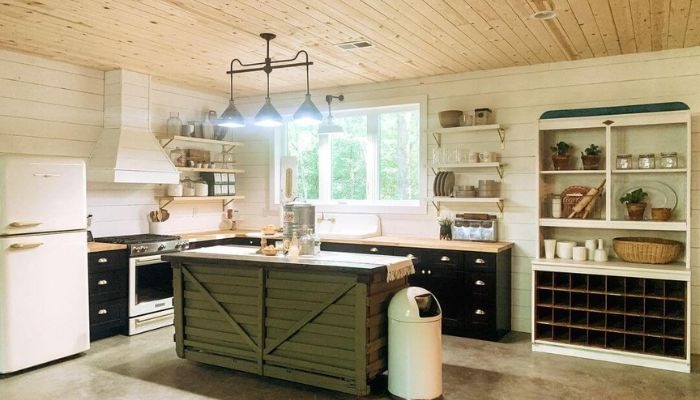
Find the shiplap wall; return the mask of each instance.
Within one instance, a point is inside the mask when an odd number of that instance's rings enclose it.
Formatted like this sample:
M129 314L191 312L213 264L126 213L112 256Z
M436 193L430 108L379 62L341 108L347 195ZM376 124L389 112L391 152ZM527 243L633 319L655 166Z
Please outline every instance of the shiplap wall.
M531 273L530 260L535 252L535 164L537 124L540 115L546 110L671 101L685 101L693 112L694 157L700 149L700 93L697 89L700 84L700 48L687 49L487 71L317 91L315 99L322 104L321 96L326 93L344 93L346 106L351 107L352 102L424 94L428 96L428 130L438 128L437 112L449 109L472 110L478 107L489 107L494 110L496 120L507 128L505 149L501 150L493 133L456 135L442 140L453 145L461 144L469 149L498 151L506 165L502 194L506 199L504 213L499 226L501 240L514 241L512 306L514 330L530 331L530 277ZM276 221L276 214L267 210L270 178L266 175L246 182L246 190L256 194L240 205L244 224L251 227ZM381 215L384 234L437 235L436 212L430 205L426 215ZM700 353L700 230L693 229L693 288L692 292L693 338L693 351ZM258 170L269 157L269 147L260 146L259 142L270 138L269 132L255 137L256 152L242 160ZM278 108L289 114L300 100L300 94L276 95L273 101ZM693 188L693 226L699 228L700 189L696 184ZM496 177L480 173L464 178L473 184L480 177ZM435 143L431 136L427 134L429 162ZM242 99L240 103L260 103L261 99ZM428 168L428 187L432 187L433 172ZM700 164L696 162L694 166L697 175ZM453 212L462 211L460 207L452 207ZM494 208L476 208L493 212Z
M437 112L446 109L470 109L486 106L495 110L497 121L507 127L505 150L500 150L493 136L482 133L463 138L449 138L448 142L472 148L498 151L507 165L503 191L507 207L500 224L501 239L515 242L513 265L513 329L521 331L530 331L530 258L534 253L535 190L534 161L538 117L545 110L666 101L685 101L694 112L700 108L700 72L696 67L700 62L700 47L671 51L514 68L317 91L313 100L322 105L324 93L345 93L349 107L355 100L386 99L419 94L428 95L429 130L438 127ZM87 157L102 128L103 72L22 54L0 51L0 152ZM88 207L96 217L94 230L97 235L139 233L148 230L144 215L156 206L155 196L163 192L162 186L95 184L88 187ZM243 226L254 228L278 221L277 212L269 209L270 188L269 180L271 132L244 131L235 133L235 138L247 144L235 153L246 173L238 177L238 191L248 198L238 204ZM154 79L151 85L151 124L153 132L163 132L169 111L179 111L183 121L200 117L209 109L222 111L227 101L222 96L185 88ZM221 220L221 207L216 204L173 207L173 232L215 229ZM381 215L385 234L437 235L434 210L430 207L425 215ZM692 235L693 259L693 352L700 352L700 240L697 228ZM299 100L299 94L275 95L275 105L284 113L291 113ZM260 98L238 100L239 106L246 115L253 115L261 103ZM699 228L700 190L696 183L693 187L693 225ZM700 118L693 112L694 156L700 155ZM433 140L426 134L429 156L434 146ZM427 170L429 188L432 182L432 173Z

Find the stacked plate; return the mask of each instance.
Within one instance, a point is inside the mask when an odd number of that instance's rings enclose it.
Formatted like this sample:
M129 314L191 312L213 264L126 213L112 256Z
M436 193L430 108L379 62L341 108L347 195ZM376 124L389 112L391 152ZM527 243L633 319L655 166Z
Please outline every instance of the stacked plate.
M433 188L434 196L442 197L447 196L451 196L454 187L455 181L455 176L454 172L450 171L443 171L438 173L435 177Z

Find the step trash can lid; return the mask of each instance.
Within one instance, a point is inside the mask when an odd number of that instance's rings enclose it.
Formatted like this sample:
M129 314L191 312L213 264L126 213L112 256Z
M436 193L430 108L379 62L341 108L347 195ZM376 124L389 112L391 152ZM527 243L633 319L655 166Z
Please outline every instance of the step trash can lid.
M424 323L438 321L442 320L442 312L438 301L432 293L421 287L409 287L401 290L393 296L388 309L388 319L404 322Z

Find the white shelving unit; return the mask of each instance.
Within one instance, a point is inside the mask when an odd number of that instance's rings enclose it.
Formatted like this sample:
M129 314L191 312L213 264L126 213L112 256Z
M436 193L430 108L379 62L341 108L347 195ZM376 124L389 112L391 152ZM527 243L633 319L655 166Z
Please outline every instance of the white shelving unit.
M539 126L536 184L538 203L537 235L538 241L535 258L532 262L532 347L534 351L596 359L685 372L690 372L691 281L690 220L691 145L690 112L682 103L666 103L659 105L612 107L603 112L599 109L556 111L544 114ZM682 258L670 264L660 265L629 263L618 259L612 249L611 238L626 236L657 237L681 241L686 246ZM627 220L624 206L617 198L631 188L648 186L657 181L671 188L677 196L677 206L670 221ZM597 187L604 178L605 182L598 219L551 218L550 195L561 193L566 187L575 185ZM543 239L572 240L583 246L584 239L606 238L610 261L604 263L544 258ZM573 157L593 142L603 148L600 170L582 170L578 159L576 169L556 171L551 166L549 147L561 140L574 145ZM674 169L647 169L615 170L616 154L658 153L676 151L679 156L679 167Z
M505 139L505 129L498 124L491 124L487 125L478 125L448 128L442 128L430 131L438 147L442 147L442 136L453 134L467 134L473 132L492 132L497 135L501 148L504 149ZM495 170L502 182L504 177L504 171L502 162L479 162L475 163L440 163L431 165L434 175L441 171L453 171L460 173L489 169ZM496 206L501 214L504 209L504 198L465 198L441 196L434 196L429 199L439 214L441 203L464 204L492 204Z

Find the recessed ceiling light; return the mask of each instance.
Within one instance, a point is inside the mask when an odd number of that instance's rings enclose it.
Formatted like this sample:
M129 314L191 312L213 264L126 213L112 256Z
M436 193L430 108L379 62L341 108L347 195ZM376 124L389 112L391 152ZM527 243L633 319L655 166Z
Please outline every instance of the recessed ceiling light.
M542 11L538 11L534 13L530 16L530 18L540 20L548 20L553 19L557 17L557 12L554 10L544 10Z

